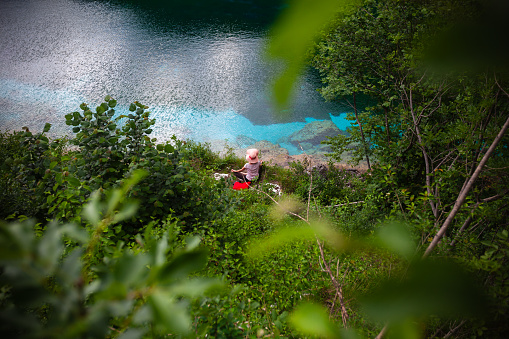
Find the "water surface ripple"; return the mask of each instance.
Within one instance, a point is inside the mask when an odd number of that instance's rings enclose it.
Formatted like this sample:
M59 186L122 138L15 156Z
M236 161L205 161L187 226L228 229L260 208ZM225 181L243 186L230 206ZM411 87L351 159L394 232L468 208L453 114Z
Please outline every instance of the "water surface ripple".
M70 129L65 124L64 114L79 110L79 103L84 102L95 108L107 93L119 101L119 111L126 110L129 103L137 100L149 106L153 117L157 120L154 136L163 141L174 134L181 138L199 141L234 140L245 137L255 140L268 140L275 143L314 120L332 120L337 124L343 124L338 117L344 108L336 104L325 103L316 90L319 85L314 74L306 73L297 85L294 103L284 115L276 114L270 102L268 85L278 69L277 65L268 63L262 56L267 34L266 26L249 24L234 19L181 21L174 19L178 13L168 17L144 8L107 1L36 0L0 0L0 41L3 47L0 51L0 130L17 129L27 125L32 131L40 131L46 122L52 123L52 134L59 135L69 133ZM291 153L299 153L297 149L290 149Z

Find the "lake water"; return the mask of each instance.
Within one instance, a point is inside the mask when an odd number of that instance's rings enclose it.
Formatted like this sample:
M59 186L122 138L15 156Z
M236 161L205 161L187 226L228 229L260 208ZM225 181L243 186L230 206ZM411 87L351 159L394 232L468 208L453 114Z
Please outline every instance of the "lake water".
M80 103L85 102L95 108L108 93L119 102L118 113L126 111L130 103L137 100L150 107L151 117L157 119L153 135L161 142L175 135L182 139L190 139L201 142L211 142L219 140L266 140L276 143L313 120L331 120L342 130L348 125L342 117L345 109L338 104L326 103L316 91L319 86L319 78L309 70L296 85L295 98L286 112L275 112L270 100L269 85L279 66L262 58L269 27L285 5L277 0L177 0L164 2L154 1L0 0L0 130L18 130L25 126L36 132L41 131L46 122L52 123L52 135L70 134L70 128L65 125L64 114L79 110ZM293 154L300 153L294 146L283 144Z

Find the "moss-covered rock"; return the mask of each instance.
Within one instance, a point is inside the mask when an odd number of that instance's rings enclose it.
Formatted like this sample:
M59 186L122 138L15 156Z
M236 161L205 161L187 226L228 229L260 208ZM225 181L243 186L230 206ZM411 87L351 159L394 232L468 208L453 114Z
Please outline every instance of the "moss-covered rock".
M318 145L328 137L335 136L339 134L344 134L345 132L341 131L332 121L328 120L322 121L314 121L305 125L302 129L293 133L284 140L280 140L280 142L287 142L297 146L304 144L309 145Z

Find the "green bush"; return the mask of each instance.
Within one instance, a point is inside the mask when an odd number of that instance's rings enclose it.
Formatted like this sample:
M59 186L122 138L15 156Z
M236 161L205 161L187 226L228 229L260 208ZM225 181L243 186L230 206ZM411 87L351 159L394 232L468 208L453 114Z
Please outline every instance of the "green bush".
M67 143L67 138L56 139L51 141L45 135L51 128L51 124L46 124L42 132L34 134L27 129L11 134L2 134L1 141L1 157L5 159L0 170L2 178L0 184L3 188L0 199L11 202L4 204L5 208L0 218L6 219L10 215L14 216L27 215L43 220L46 215L44 211L45 205L45 193L53 183L46 180L50 171L50 167L54 167L61 158Z
M0 204L2 208L0 211L0 219L5 219L11 215L29 215L33 214L35 208L32 195L29 193L29 189L20 181L16 178L18 165L21 164L23 155L23 148L21 147L19 137L20 133L11 133L5 132L0 134Z
M146 169L150 173L139 186L130 191L130 196L139 200L141 204L140 212L135 219L126 221L118 236L136 234L141 226L155 219L164 219L170 216L179 219L181 224L189 224L188 230L192 230L193 224L206 223L228 208L233 198L220 184L207 177L204 172L198 173L201 165L209 162L213 164L214 154L206 147L199 144L182 142L174 137L164 144L156 144L156 138L148 138L155 120L150 118L148 107L138 102L132 103L128 109L131 113L114 118L116 101L107 95L104 101L93 113L85 103L80 106L82 113L76 112L66 115L66 123L73 126L76 136L72 141L78 148L75 176L80 179L82 185L94 189L118 185L136 169ZM203 162L196 168L196 158Z
M364 185L362 179L359 178L357 173L355 173L335 167L333 163L329 163L328 166L323 165L309 169L309 164L301 162L295 162L290 165L293 172L292 177L295 182L295 187L294 192L304 200L308 199L310 193L319 204L324 206L331 205L336 201L341 200L351 200L363 198L362 191ZM309 191L311 183L311 192Z
M181 149L184 158L186 158L196 171L202 170L208 173L212 171L228 171L232 168L236 167L241 163L241 159L236 156L233 149L227 147L225 154L221 156L211 150L209 143L200 143L189 140L184 143Z

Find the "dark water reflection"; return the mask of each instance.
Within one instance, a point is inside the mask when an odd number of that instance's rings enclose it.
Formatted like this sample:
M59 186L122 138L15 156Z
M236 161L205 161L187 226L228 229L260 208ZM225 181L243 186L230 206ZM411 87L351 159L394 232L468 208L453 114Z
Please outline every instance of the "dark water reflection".
M284 4L265 1L171 1L164 4L152 0L140 1L0 0L0 41L3 47L0 51L0 129L20 129L23 125L39 132L46 121L53 124L52 133L59 135L70 132L62 116L77 109L81 102L87 102L94 108L107 93L118 100L120 110L125 109L131 101L137 100L149 106L157 123L154 135L161 141L173 135L203 141L221 139L235 140L240 134L256 140L268 140L273 142L301 128L309 121L333 118L337 124L343 123L338 117L343 110L340 106L324 102L316 91L318 84L316 76L311 73L304 75L298 85L295 102L285 115L275 114L269 99L267 86L279 68L274 64L268 64L262 57L267 28Z

